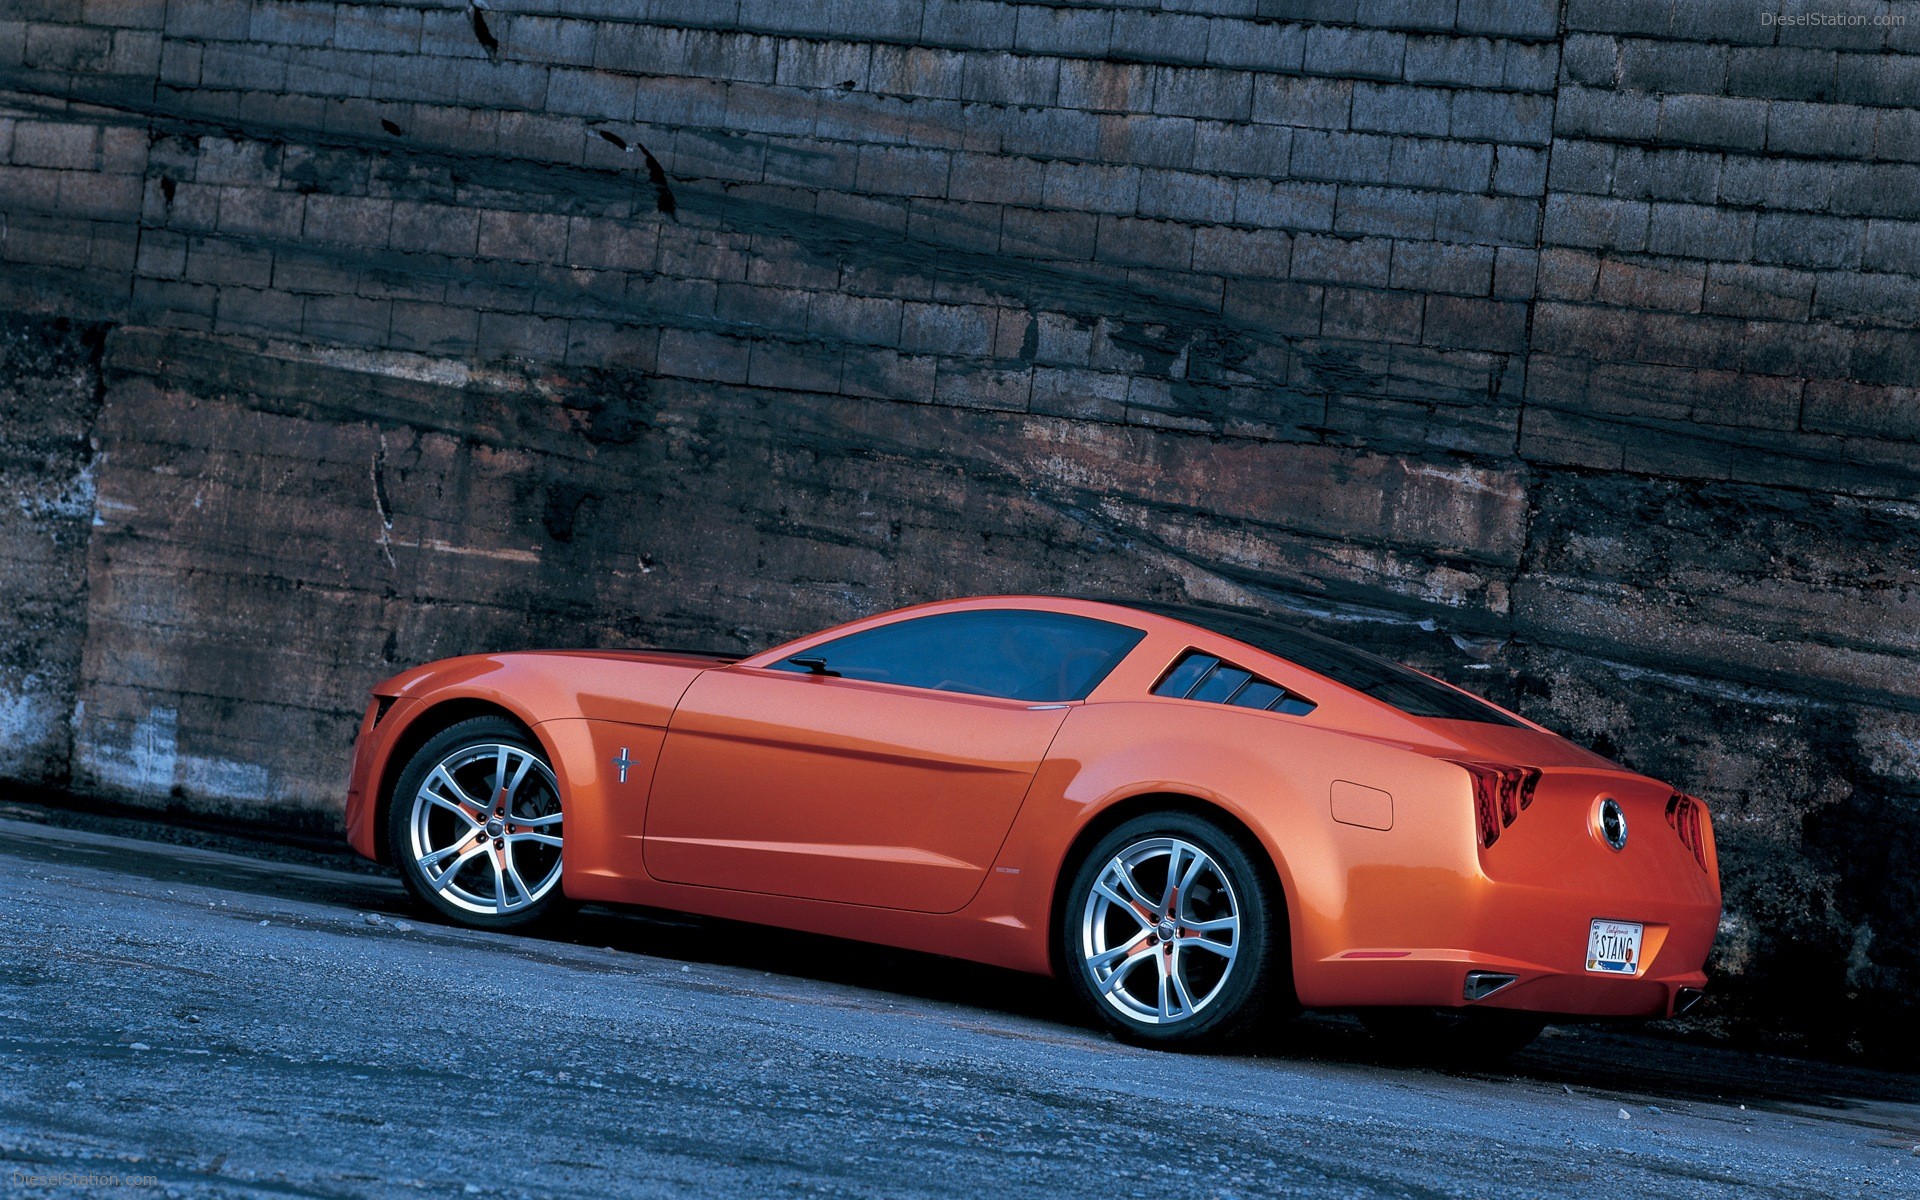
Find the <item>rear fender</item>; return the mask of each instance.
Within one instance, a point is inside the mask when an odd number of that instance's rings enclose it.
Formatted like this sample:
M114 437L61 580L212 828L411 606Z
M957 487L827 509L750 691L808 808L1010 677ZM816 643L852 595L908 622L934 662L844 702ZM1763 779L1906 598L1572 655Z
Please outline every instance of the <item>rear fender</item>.
M1380 915L1432 884L1475 870L1471 805L1458 802L1465 775L1459 769L1413 749L1315 727L1299 718L1194 702L1090 704L1071 712L1040 771L997 865L996 880L1003 883L1008 869L1029 881L1017 906L1050 932L1053 895L1049 883L1076 865L1069 861L1082 833L1116 806L1153 794L1188 798L1240 822L1266 851L1285 898L1298 972L1310 977L1315 961L1360 943ZM1337 779L1392 795L1392 827L1380 830L1337 822L1332 818L1331 789Z

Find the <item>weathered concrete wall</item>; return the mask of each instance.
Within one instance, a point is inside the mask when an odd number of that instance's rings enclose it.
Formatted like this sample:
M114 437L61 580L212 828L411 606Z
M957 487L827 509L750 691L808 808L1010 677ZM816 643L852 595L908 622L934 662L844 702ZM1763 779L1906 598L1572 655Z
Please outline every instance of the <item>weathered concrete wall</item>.
M403 664L476 648L562 643L748 646L886 606L969 590L1086 590L1244 600L1292 612L1487 692L1632 765L1695 788L1715 805L1729 896L1723 1015L1831 1045L1883 1041L1915 1012L1920 811L1920 557L1920 4L1820 4L1859 23L1778 25L1766 3L1514 0L1006 4L983 0L319 3L308 0L21 0L0 17L0 308L26 314L6 326L3 554L21 598L0 624L0 705L23 730L0 769L105 795L288 821L331 821L365 684Z
M0 575L7 581L0 610L0 777L56 784L67 782L79 661L85 644L86 556L95 496L89 438L101 400L100 354L103 330L58 319L0 319L0 478Z

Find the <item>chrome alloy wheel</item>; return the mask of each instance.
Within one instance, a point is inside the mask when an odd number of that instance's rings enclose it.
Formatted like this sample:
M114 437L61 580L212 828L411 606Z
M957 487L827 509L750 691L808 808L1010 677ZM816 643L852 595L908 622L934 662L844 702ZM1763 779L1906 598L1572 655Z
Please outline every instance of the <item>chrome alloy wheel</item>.
M1184 839L1161 836L1136 841L1116 854L1097 875L1082 912L1080 943L1083 962L1097 994L1129 1021L1149 1025L1170 1025L1193 1018L1221 993L1232 972L1240 939L1240 911L1232 883L1220 865L1206 852Z
M512 914L533 905L559 884L561 873L562 819L557 782L551 769L528 750L509 744L483 743L466 745L452 752L429 772L413 798L409 822L411 851L425 885L448 903L467 911L490 916Z

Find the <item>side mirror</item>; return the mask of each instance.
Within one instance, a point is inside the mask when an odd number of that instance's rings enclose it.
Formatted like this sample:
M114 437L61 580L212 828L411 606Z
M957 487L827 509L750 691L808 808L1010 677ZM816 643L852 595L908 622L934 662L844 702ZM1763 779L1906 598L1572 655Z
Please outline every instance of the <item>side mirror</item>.
M840 673L829 669L826 661L823 657L813 656L796 656L786 660L792 664L806 668L810 674L829 677L840 677Z

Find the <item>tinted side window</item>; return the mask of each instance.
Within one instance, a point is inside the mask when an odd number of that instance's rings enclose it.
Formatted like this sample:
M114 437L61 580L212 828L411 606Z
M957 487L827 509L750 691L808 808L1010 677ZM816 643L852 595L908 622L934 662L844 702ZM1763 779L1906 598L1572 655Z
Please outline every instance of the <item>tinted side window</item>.
M983 610L931 615L852 634L803 651L801 657L824 658L826 669L846 678L1043 703L1084 699L1145 635L1141 630L1075 615L1024 610ZM774 669L805 672L808 668L786 661L774 665Z
M1314 702L1214 656L1189 649L1152 690L1157 695L1281 712L1291 715L1305 715L1317 707Z

